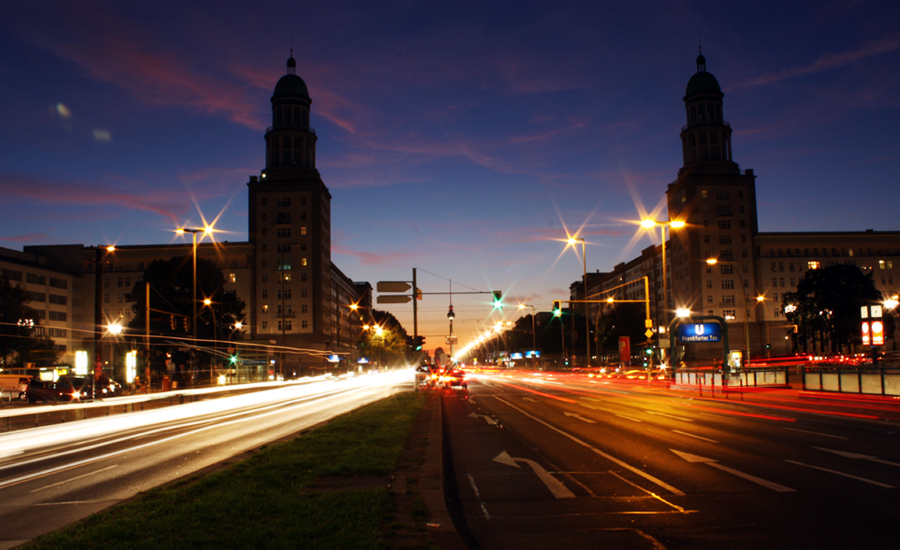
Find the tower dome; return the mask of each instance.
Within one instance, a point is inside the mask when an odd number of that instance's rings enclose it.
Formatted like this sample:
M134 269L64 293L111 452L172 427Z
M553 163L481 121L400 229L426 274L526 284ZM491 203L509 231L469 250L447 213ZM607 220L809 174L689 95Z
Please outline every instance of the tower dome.
M310 99L307 87L303 79L295 74L296 62L292 56L287 61L288 73L279 79L275 87L272 98L273 103L276 99L287 98L298 98Z
M719 84L714 76L710 73L706 71L704 55L700 54L697 59L697 71L690 79L687 86L685 97L685 101L692 96L700 94L715 94L721 96L723 95Z

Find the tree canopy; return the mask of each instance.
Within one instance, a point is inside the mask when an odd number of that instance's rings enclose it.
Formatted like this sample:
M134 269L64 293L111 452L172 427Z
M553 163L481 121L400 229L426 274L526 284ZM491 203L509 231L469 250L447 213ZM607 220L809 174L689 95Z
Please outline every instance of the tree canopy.
M823 352L827 342L832 353L836 353L842 348L860 339L860 310L862 306L880 303L882 299L881 293L877 290L871 275L865 273L858 267L852 264L839 264L822 268L809 270L798 283L796 292L784 293L782 302L787 320L798 326L798 334L805 346L806 341L820 342Z
M150 283L150 331L151 335L178 336L193 335L193 266L191 256L181 256L166 260L153 260L147 267L141 279L137 281L127 299L132 302L133 316L128 329L140 334L146 329L146 283ZM204 340L221 340L238 339L240 335L234 331L234 324L243 319L244 301L239 298L235 291L226 291L224 273L209 260L197 258L197 338ZM212 303L207 306L202 303L207 297Z
M25 289L20 286L12 284L7 277L3 275L0 279L0 358L4 363L20 365L26 362L32 362L40 364L52 364L58 359L59 355L52 338L34 336L34 327L39 325L38 312L29 306L29 299Z

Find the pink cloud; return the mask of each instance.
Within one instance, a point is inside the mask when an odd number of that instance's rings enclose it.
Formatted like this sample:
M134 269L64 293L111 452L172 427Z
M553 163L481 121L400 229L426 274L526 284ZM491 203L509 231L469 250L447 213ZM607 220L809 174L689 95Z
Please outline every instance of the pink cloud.
M356 251L332 245L332 254L343 255L358 258L361 265L389 265L405 259L411 257L411 253L390 252L381 254L373 252Z

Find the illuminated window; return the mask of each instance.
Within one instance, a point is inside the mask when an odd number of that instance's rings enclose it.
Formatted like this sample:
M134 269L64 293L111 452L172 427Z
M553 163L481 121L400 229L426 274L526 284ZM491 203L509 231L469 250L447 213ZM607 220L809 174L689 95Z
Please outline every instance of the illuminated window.
M808 264L808 269L819 269L821 265L820 262L816 261L809 261Z
M231 284L232 283L236 283L236 275L235 273L231 273L229 276Z
M268 311L268 305L263 305L262 307L262 311L263 313L267 313Z

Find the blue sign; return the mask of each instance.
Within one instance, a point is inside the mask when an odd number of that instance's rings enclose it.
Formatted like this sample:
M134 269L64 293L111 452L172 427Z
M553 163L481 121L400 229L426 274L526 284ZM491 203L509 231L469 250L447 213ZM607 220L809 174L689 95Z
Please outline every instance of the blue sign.
M519 360L523 359L523 354L518 352L514 352L510 354L510 359L515 360Z
M530 350L525 352L525 357L528 358L540 358L541 356L540 351L538 350Z
M326 361L332 363L336 363L340 362L340 356L336 355L337 354L333 354L326 357Z
M678 338L683 342L719 342L721 339L721 326L717 323L701 323L699 324L683 324L678 326Z

